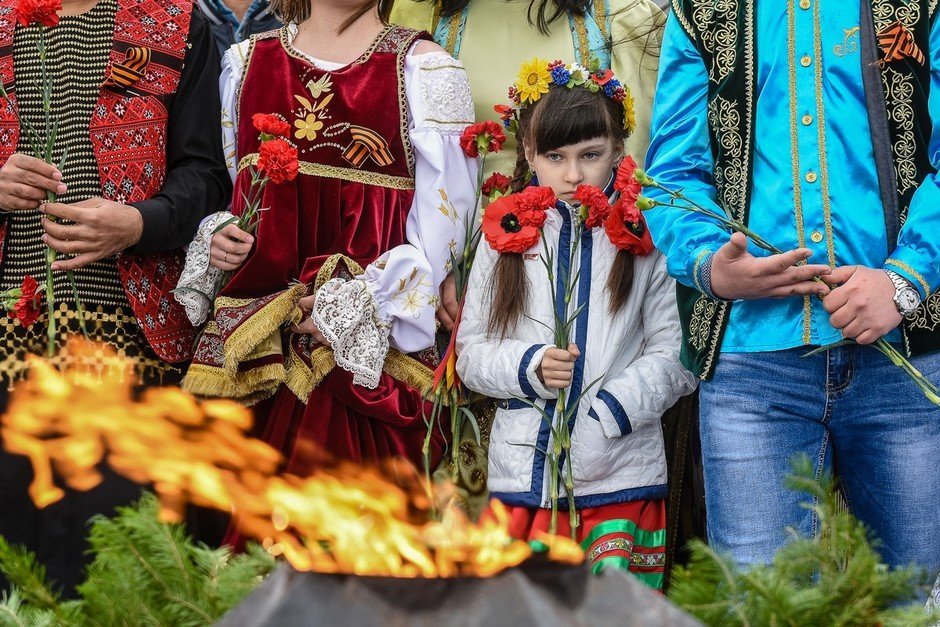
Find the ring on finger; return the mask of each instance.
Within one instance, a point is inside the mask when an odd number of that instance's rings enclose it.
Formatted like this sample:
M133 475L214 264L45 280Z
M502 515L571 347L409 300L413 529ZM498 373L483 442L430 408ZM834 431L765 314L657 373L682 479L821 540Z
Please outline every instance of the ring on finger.
M223 261L226 263L228 263L227 254L227 252L223 252Z

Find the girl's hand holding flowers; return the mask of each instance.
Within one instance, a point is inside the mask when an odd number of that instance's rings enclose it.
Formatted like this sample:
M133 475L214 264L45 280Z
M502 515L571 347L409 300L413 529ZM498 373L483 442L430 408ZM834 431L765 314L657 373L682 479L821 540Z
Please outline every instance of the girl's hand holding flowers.
M549 348L544 354L538 370L539 380L547 387L557 389L567 388L571 384L573 370L575 362L580 355L580 351L575 343L570 343L567 349Z
M214 267L227 272L233 271L240 267L246 259L254 242L254 237L233 223L226 226L212 235L210 253L210 264Z

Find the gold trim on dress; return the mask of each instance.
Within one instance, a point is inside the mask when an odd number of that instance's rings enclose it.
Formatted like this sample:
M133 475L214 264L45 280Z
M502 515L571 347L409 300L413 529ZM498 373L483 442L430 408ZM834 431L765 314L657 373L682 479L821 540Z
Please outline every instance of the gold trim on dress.
M816 57L815 68L815 90L817 114L817 127L820 162L820 177L828 259L829 267L835 267L836 263L834 247L834 240L831 215L831 208L826 137L826 125L825 110L823 101L822 60L821 26L819 0L814 3L813 17L814 21L814 53Z
M792 179L798 247L802 248L806 246L805 235L805 227L802 203L802 189L800 177L800 167L798 129L797 117L798 113L796 62L796 54L795 11L794 0L789 0L787 13L788 29L789 104ZM809 295L803 295L803 318L802 323L804 344L811 344L811 303Z
M395 26L390 24L384 27L372 42L368 49L361 55L357 59L334 70L327 70L319 66L312 62L310 57L294 47L290 40L288 26L284 26L279 29L279 38L283 48L288 55L292 57L303 61L321 71L329 74L340 73L347 68L356 65L361 65L368 61L376 49Z
M425 397L429 397L433 381L433 370L423 364L417 360L394 349L390 348L383 366L383 371L395 379L403 382L421 393Z
M239 365L273 334L278 333L282 325L299 323L302 315L298 305L299 300L306 295L307 287L302 284L295 284L276 297L241 323L224 342L224 366L227 371L234 374L237 370ZM216 315L220 308L217 300Z
M416 189L413 178L394 176L362 170L322 164L305 161L299 161L299 173L309 176L319 176L393 189L409 191ZM241 159L238 164L239 172L250 166L257 165L259 153L250 153Z
M317 347L310 355L311 367L309 367L297 353L291 345L288 350L286 373L284 383L300 401L306 403L311 393L336 366L332 349L325 346Z
M276 391L285 377L285 369L281 363L270 364L232 375L224 369L204 364L191 364L181 386L184 391L205 398L223 398L236 400L246 406L250 406L271 397Z

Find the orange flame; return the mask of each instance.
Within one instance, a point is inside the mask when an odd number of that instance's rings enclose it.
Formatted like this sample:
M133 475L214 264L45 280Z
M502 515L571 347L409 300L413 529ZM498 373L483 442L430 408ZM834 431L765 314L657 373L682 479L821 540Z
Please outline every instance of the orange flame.
M381 470L347 463L324 468L307 478L278 474L283 458L267 444L245 436L252 420L248 409L229 401L199 401L177 388L150 388L135 401L129 376L121 376L120 368L107 368L110 374L100 379L74 371L59 372L43 359L32 357L30 377L16 388L0 429L8 451L29 457L35 472L29 494L40 508L63 498L63 490L55 484L53 469L72 489L87 490L99 484L102 478L96 467L103 461L137 483L151 484L162 504L161 519L180 522L187 503L232 512L241 532L258 540L273 554L284 556L297 570L402 577L490 576L524 561L532 554L529 545L508 536L508 513L496 502L492 519L473 525L457 507L446 507L441 520L429 521L427 491L415 469L403 462L389 462ZM550 560L581 564L584 552L568 539L545 540ZM74 352L101 351L100 347L78 342L68 348Z

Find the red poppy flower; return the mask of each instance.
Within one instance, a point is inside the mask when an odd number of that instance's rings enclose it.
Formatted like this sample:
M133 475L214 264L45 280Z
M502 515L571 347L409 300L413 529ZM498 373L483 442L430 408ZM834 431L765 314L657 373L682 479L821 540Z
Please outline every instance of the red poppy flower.
M476 158L480 152L489 153L499 152L506 139L502 127L494 121L490 120L469 125L461 134L460 142L465 154L471 158Z
M20 295L10 312L11 316L18 319L23 327L27 327L33 324L39 318L42 295L39 291L39 283L31 276L27 274L24 278L20 288Z
M494 106L494 110L499 116L501 120L506 121L511 120L513 112L513 108L507 105L498 104Z
M18 0L16 7L16 20L20 25L26 27L36 23L46 27L55 27L59 22L59 17L57 11L61 10L62 6L61 0Z
M599 70L591 74L591 78L593 82L600 86L606 85L614 76L613 72L609 69Z
M611 210L611 206L607 197L602 190L595 186L589 185L579 185L575 192L574 197L581 205L581 216L584 221L585 227L592 229L601 226L607 218Z
M512 180L507 176L499 172L495 172L482 183L481 192L485 197L489 198L495 193L505 194L508 190Z
M625 250L635 255L645 256L653 252L654 246L644 218L634 205L628 204L622 196L613 206L605 222L604 226L609 239L618 249Z
M297 149L282 139L275 139L261 143L259 150L258 169L275 184L293 180L297 175L299 167Z
M252 122L254 127L262 133L276 137L286 137L290 134L291 128L290 124L274 115L270 114L257 113L252 116Z
M557 200L551 188L538 186L529 186L517 195L518 215L522 224L541 228L547 217L547 210L555 206Z
M520 193L502 197L489 204L485 210L482 222L482 231L487 242L497 253L522 253L536 244L539 240L540 232L537 227L525 224L520 220L518 202Z

